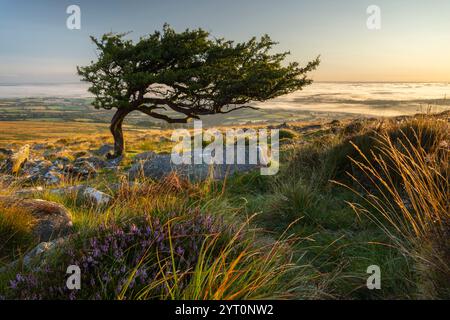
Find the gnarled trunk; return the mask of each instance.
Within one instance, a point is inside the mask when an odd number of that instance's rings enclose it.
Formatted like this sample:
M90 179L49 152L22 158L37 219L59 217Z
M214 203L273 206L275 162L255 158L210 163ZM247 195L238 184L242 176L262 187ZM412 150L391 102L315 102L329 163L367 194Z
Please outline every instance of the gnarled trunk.
M123 121L128 114L134 110L126 108L118 108L117 112L116 112L111 121L110 130L113 136L114 140L114 154L109 154L106 156L110 159L114 159L123 155L125 146L122 127Z

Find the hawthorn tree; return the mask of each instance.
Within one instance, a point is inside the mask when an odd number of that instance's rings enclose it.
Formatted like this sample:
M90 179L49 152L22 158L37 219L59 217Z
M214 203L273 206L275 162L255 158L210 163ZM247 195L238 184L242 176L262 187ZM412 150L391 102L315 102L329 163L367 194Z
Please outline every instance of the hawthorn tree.
M289 52L273 54L269 52L276 43L266 35L258 40L254 38L242 43L212 38L209 33L201 29L176 32L166 24L161 32L157 31L135 42L125 39L126 34L105 34L99 39L91 37L97 48L98 60L85 67L77 67L78 73L83 80L91 83L89 90L95 97L93 104L96 108L117 109L112 119L110 129L114 139L114 154L109 154L110 159L121 156L124 151L124 142L122 124L126 116L132 112L136 111L151 117L173 123L185 123L192 119L199 119L201 115L221 114L244 108L253 108L249 103L259 101L265 101L300 89L313 81L307 78L307 73L315 69L319 63L319 56L301 68L297 62L284 63Z

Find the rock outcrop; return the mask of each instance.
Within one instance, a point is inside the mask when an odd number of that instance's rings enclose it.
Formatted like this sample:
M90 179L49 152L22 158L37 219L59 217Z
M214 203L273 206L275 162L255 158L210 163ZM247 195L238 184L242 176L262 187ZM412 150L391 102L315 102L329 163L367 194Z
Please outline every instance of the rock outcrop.
M233 175L238 172L246 172L261 167L261 165L249 163L249 152L246 147L245 156L245 163L241 164L212 164L210 165L206 163L196 164L192 163L188 164L174 164L170 154L156 154L148 159L134 164L130 169L128 173L130 180L135 180L136 178L143 177L154 179L160 179L172 173L175 173L182 177L192 181L201 181L210 177L215 180L222 180L227 176ZM224 152L224 159L226 159L226 152Z
M18 174L28 160L30 156L30 146L27 144L22 147L16 152L12 154L9 158L6 163L5 169L7 173L15 175Z
M94 154L99 156L106 157L106 155L113 152L114 148L113 146L108 144L104 144L99 148L97 150L93 151Z

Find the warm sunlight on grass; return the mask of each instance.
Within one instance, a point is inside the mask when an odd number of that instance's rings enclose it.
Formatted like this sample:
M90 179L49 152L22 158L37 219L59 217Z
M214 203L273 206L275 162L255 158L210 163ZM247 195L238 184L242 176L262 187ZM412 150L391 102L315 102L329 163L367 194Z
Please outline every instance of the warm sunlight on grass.
M357 213L366 215L384 230L399 248L416 262L416 267L420 275L420 295L424 298L449 297L450 269L450 217L449 196L450 192L449 177L449 147L450 135L448 122L419 119L397 130L395 135L389 131L376 136L375 147L371 152L370 157L362 152L356 144L353 145L364 159L360 161L352 160L356 167L364 173L369 185L362 183L358 178L351 176L368 195L364 197L365 203L364 207L352 204Z

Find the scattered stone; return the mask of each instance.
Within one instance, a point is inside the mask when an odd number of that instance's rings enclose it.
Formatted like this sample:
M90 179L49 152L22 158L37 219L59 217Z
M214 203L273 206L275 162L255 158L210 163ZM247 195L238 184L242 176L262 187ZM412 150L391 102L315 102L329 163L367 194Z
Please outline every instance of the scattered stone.
M79 201L87 202L95 206L100 207L108 205L112 199L112 197L105 193L98 190L94 188L82 185L74 186L63 188L55 189L48 191L51 193L60 195L67 194L75 194Z
M39 187L35 187L22 189L15 191L15 195L21 197L30 197L37 193L45 191L43 190L45 189L41 186L37 186Z
M56 171L47 171L43 176L44 183L47 185L53 185L58 184L61 182L62 178L63 177L61 173Z
M112 197L103 192L91 187L86 187L82 193L85 198L90 200L91 202L97 206L105 206L109 204L112 199Z
M58 183L62 180L62 175L61 171L64 166L56 160L53 164L50 160L41 159L41 160L30 161L25 165L23 170L26 175L25 182L30 183L43 183L49 185L53 185Z
M45 143L40 143L38 144L34 144L32 148L32 149L37 151L42 150L47 148L49 146Z
M108 144L104 144L98 149L92 152L96 155L104 157L108 154L112 152L113 152L114 148L113 146Z
M73 226L69 211L65 207L60 204L53 202L37 199L25 199L13 196L0 196L0 204L4 207L8 208L13 207L30 213L36 218L37 222L33 229L33 233L42 241L48 241L55 238L69 234Z
M104 168L107 169L117 169L118 165L119 166L123 159L123 156L121 156L113 159L110 159L107 161L108 165Z
M23 169L27 174L32 176L37 175L42 175L49 171L53 164L51 161L43 159L44 160L29 161L25 164Z
M59 155L55 157L54 163L59 166L64 166L70 163L71 161L70 157Z
M85 162L80 162L76 165L72 164L67 165L64 169L63 171L70 177L75 178L81 178L85 179L96 175L97 174L97 170L95 168L90 162L84 161Z
M128 173L131 180L141 177L145 177L153 179L160 179L165 177L172 173L175 173L184 178L194 181L201 181L206 179L209 177L216 180L223 180L228 175L232 175L238 172L246 172L261 167L261 165L248 163L249 153L248 149L246 149L245 162L244 164L219 164L209 165L205 163L197 164L173 164L170 154L157 154L151 159L134 164L130 169ZM226 152L224 152L224 159L226 159ZM235 153L235 161L236 159L236 151Z
M65 242L65 238L59 238L57 239L52 240L54 241L42 242L40 243L35 247L27 253L25 255L23 258L23 265L25 266L29 266L32 261L37 257L39 257L40 262L40 266L45 264L43 261L42 256L46 255L57 247Z
M53 241L42 242L25 254L22 260L16 260L4 267L0 269L0 273L5 271L10 268L15 268L22 261L22 266L26 268L32 266L34 271L39 271L42 267L46 265L47 261L47 257L56 249L61 247L70 237L62 237L52 240ZM36 261L38 263L32 263Z

